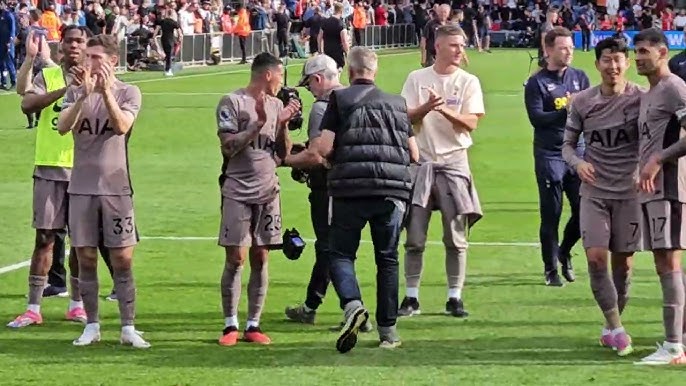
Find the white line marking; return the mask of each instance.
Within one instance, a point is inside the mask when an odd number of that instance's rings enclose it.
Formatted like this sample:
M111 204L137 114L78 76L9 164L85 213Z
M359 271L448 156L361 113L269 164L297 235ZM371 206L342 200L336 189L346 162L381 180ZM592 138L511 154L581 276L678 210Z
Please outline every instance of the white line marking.
M28 260L8 266L4 267L0 267L0 275L20 269L29 266L31 261Z
M178 241L200 241L217 240L217 237L197 236L150 236L148 237L141 237L141 240L155 240ZM502 246L525 247L538 247L540 243L524 242L470 242L469 246ZM444 244L440 241L433 241L427 241L427 245L437 245L441 246ZM316 240L305 238L303 240L309 243L313 242ZM371 240L361 240L361 243L370 244Z
M140 240L152 240L175 241L206 241L217 240L217 237L197 236L151 236L147 237L143 236ZM503 247L539 247L539 243L527 242L469 242L470 246ZM31 260L26 260L21 262L4 267L0 267L0 275L21 269L30 265ZM444 244L439 241L433 241L427 241L427 245L437 246L441 246ZM314 239L305 238L304 241L311 243L315 243ZM371 240L361 240L360 242L364 244L371 244Z
M250 72L250 68L245 68L245 69L226 71L202 73L186 75L182 75L174 77L164 77L162 72L159 72L160 78L145 79L126 82L132 84L139 84L164 81L198 78L199 77L207 77L211 76L235 74L242 73L246 73ZM403 56L412 54L416 55L419 51L406 51L406 52L386 54L380 54L379 57L384 58L384 57ZM291 63L286 66L287 67L301 66L304 62L304 60L300 60L296 63ZM3 96L17 95L15 92L1 92L0 97Z
M145 92L141 95L148 96L215 96L224 95L227 93L217 92L179 92L170 91L166 92ZM520 97L524 94L502 93L494 92L496 93L487 93L486 95L490 97Z
M227 93L213 92L146 92L141 94L145 96L213 96L224 95Z

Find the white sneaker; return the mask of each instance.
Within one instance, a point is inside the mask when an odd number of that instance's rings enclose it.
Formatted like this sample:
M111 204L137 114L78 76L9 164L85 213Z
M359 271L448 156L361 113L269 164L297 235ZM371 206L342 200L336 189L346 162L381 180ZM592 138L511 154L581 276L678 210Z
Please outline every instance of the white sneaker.
M171 70L166 72L165 71L165 76L170 77L174 75L172 71Z
M78 346L86 346L100 341L101 337L100 332L100 327L99 323L91 323L86 325L82 334L80 337L73 341L73 345Z
M135 348L139 348L144 349L151 347L151 345L141 337L142 332L138 331L130 332L130 330L122 329L120 340L121 345L130 345Z
M643 358L638 362L634 362L635 365L679 365L686 364L686 356L681 345L670 344L666 341L663 345L657 344L657 350L652 354Z

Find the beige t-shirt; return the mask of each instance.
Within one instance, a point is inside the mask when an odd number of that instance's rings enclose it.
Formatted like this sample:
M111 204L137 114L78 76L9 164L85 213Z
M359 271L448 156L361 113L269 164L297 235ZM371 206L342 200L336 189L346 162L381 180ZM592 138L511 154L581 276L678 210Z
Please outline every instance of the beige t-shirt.
M428 100L429 92L422 87L430 87L444 98L446 107L461 114L472 114L483 115L485 111L479 78L460 69L449 75L439 75L431 66L410 73L403 87L401 94L406 100L408 109L416 108ZM461 152L472 145L472 139L468 131L464 130L456 131L451 122L440 113L432 111L426 115L420 123L413 126L415 133L421 161L431 161L441 163L451 163L457 160Z

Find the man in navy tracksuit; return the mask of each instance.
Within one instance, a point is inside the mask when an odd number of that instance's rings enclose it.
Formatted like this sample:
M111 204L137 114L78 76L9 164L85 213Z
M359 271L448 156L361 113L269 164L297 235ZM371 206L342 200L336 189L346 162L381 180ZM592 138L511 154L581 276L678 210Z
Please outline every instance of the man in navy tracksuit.
M16 26L15 17L11 10L8 7L5 0L0 0L0 89L6 89L6 81L4 72L8 71L10 80L9 89L16 87L16 72L14 60L14 47L16 35Z
M579 211L579 194L580 180L574 171L563 160L561 151L568 109L575 94L590 86L588 78L583 71L568 66L572 60L574 47L571 32L563 27L555 27L545 35L544 41L547 58L546 67L528 79L525 89L525 100L528 117L534 129L534 148L535 170L539 193L539 201L541 221L539 233L542 258L544 263L546 286L563 286L558 271L558 262L561 263L563 276L570 282L575 280L571 262L571 249L580 238ZM558 230L563 204L563 192L567 197L571 210L571 216L565 228L562 243L558 245ZM583 153L584 146L580 144L579 151Z

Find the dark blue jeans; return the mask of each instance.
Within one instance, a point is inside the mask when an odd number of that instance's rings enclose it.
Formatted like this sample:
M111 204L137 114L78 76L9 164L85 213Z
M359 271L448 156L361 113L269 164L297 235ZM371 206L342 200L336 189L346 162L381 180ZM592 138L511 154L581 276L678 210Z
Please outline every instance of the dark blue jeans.
M314 246L315 250L315 262L313 266L310 281L307 288L307 295L305 303L308 307L315 310L320 306L325 295L330 281L329 268L329 226L328 221L329 213L329 198L327 190L312 190L309 196L311 220L316 238Z
M352 300L361 301L361 295L355 271L354 262L359 247L362 229L369 223L377 269L377 299L376 320L379 327L390 327L396 324L398 305L398 265L398 250L399 238L406 210L406 203L381 197L358 199L333 199L329 237L331 281L339 297L341 309Z

